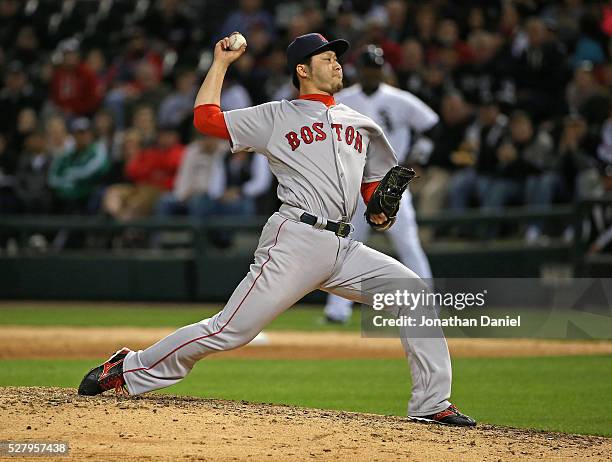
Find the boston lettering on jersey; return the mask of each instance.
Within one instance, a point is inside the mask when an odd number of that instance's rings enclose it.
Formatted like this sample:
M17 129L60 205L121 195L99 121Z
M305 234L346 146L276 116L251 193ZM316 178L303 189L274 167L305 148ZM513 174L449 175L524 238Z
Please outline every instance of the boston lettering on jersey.
M302 126L298 133L294 131L289 132L285 136L293 152L299 147L301 143L310 144L314 141L323 141L327 139L327 135L323 130L324 125L320 122L316 122L311 126ZM331 125L337 137L337 141L343 141L350 145L352 145L357 152L362 153L362 135L349 124L343 131L343 124L334 123Z

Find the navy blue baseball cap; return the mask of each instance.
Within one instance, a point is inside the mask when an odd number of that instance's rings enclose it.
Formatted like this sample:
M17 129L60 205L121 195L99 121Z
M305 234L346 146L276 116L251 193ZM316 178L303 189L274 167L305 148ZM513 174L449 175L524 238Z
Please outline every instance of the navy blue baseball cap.
M350 45L348 41L340 39L329 41L322 35L318 33L310 33L298 37L288 46L286 54L288 67L292 75L292 80L295 87L299 89L299 82L295 69L298 64L308 57L330 50L335 52L338 58L349 49Z

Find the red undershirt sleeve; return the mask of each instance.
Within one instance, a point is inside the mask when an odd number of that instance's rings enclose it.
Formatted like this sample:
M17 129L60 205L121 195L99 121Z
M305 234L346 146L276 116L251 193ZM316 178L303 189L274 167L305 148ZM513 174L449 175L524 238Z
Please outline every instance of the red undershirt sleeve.
M370 200L372 195L376 189L380 182L381 181L374 181L376 182L362 183L361 186L361 194L364 201L366 205L367 205Z
M225 120L223 112L221 110L219 105L213 104L205 104L197 106L194 110L194 125L197 130L206 135L230 140L230 135Z

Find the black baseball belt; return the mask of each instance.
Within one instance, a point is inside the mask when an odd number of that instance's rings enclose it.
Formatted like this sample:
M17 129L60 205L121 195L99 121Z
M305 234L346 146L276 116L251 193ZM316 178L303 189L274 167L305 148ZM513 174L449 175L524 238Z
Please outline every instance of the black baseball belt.
M300 221L304 223L308 224L318 229L322 229L327 230L333 232L336 236L343 237L348 237L352 231L353 227L352 223L339 221L337 222L327 220L305 212L300 216Z

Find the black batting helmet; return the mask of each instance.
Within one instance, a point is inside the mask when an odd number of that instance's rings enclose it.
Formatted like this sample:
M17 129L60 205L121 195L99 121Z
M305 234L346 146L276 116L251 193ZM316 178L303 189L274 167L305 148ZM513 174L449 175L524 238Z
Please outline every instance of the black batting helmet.
M366 46L360 56L358 61L359 65L365 67L382 68L385 62L383 49L375 45L371 44Z

